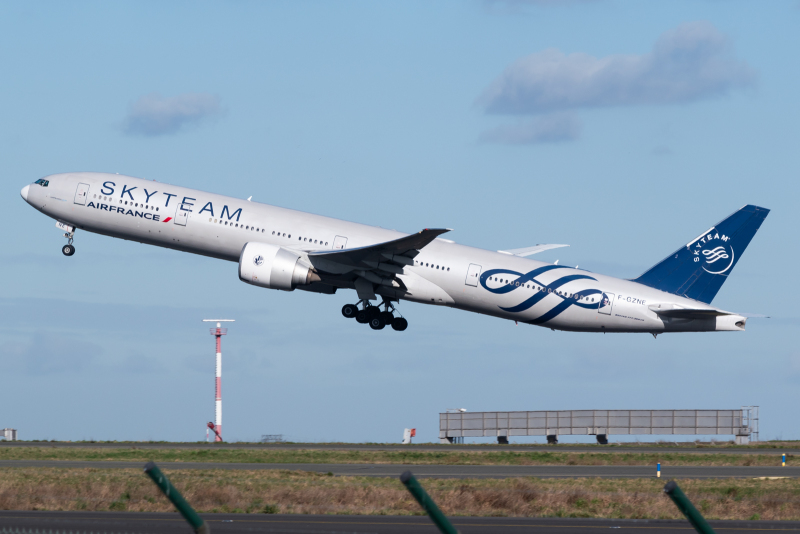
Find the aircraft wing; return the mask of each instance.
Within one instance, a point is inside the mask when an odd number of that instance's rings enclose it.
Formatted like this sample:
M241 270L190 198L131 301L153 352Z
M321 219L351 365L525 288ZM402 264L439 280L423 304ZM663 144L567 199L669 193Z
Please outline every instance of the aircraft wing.
M568 247L570 245L560 244L537 244L536 246L514 249L504 250L497 250L501 253L523 257L532 255L547 250L558 248Z
M402 265L413 265L413 259L421 249L425 247L437 237L451 230L449 229L425 229L420 232L391 241L376 244L363 247L330 251L308 253L309 260L313 263L318 263L314 260L323 260L323 263L332 262L344 267L360 269L379 269L396 274L402 273Z
M693 308L685 308L674 305L662 305L661 304L648 306L650 310L663 317L689 319L701 319L726 315L736 315L734 313L715 309Z

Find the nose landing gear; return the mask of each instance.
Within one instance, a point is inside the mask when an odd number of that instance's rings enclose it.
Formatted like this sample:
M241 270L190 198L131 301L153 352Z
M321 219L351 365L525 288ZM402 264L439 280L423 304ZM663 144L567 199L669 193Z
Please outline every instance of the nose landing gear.
M65 235L63 236L68 239L68 243L62 247L62 253L66 256L72 256L75 252L75 247L72 245L74 236L74 231L63 234Z
M373 306L367 301L362 299L357 304L347 304L342 307L342 315L347 318L355 318L358 323L367 324L374 330L381 330L389 324L395 331L403 331L407 329L408 325L408 321L402 317L395 317L393 313L397 310L390 301L385 300L377 306ZM384 311L380 311L380 306L384 306ZM358 309L361 304L363 309Z

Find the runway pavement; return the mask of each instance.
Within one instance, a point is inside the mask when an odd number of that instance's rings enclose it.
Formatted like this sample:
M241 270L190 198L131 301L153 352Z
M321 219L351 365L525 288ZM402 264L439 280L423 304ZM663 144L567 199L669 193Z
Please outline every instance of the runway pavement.
M259 532L319 534L360 533L392 534L421 533L435 534L439 532L425 516L274 515L252 514L202 514L214 533L224 532L229 534ZM30 512L0 511L0 528L13 529L65 530L100 533L140 533L169 534L192 531L177 513L73 512ZM626 520L539 518L496 518L452 517L453 525L464 534L497 534L534 532L538 534L590 534L609 529L621 529L627 534L667 534L671 533L690 534L694 531L687 521L667 520ZM710 521L711 526L719 533L800 532L800 522L756 521Z
M554 452L586 452L605 453L609 452L650 453L750 454L800 454L800 448L770 448L713 446L714 445L672 444L637 445L633 444L583 445L560 444L556 445L534 444L526 445L515 444L507 445L489 444L481 445L415 444L410 445L392 444L334 443L213 443L197 442L187 443L165 442L121 442L117 443L105 442L96 443L86 442L50 442L0 441L0 449L7 447L105 448L170 449L192 449L273 450L336 450L359 451L453 451Z
M181 469L283 470L297 470L346 476L390 477L399 476L403 471L410 470L416 476L426 478L492 478L496 479L516 477L569 478L597 477L602 478L639 478L656 477L656 466L582 466L578 465L560 466L434 465L375 464L246 463L200 462L158 462L159 467L166 470ZM800 477L800 467L762 466L743 466L717 467L695 466L662 466L662 478L694 479L721 478ZM143 468L143 462L20 460L1 460L0 468L41 467L74 468Z

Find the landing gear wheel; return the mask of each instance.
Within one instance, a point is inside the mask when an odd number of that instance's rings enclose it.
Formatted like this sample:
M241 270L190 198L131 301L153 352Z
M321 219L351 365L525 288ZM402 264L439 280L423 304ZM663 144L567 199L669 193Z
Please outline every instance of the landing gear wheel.
M342 315L347 318L355 318L358 311L359 311L356 305L352 304L345 304L342 309Z
M380 314L380 308L376 306L368 306L364 309L369 319L371 319L379 316Z
M401 317L397 317L399 318L394 318L391 324L392 328L397 331L403 331L407 329L408 325L408 321Z
M364 310L360 310L356 313L355 317L357 322L361 324L365 324L369 322L370 318L368 316L366 311Z
M369 319L369 323L370 327L374 330L380 330L382 329L387 325L379 315Z
M66 256L72 256L75 252L75 248L72 244L67 244L62 247L62 253Z
M386 311L382 312L381 312L379 316L383 321L385 325L391 325L394 319L392 312Z

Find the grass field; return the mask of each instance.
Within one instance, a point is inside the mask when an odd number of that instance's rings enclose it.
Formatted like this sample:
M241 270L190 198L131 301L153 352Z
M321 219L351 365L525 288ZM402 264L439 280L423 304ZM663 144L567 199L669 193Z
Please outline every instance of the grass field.
M168 476L196 510L203 512L352 514L419 514L420 509L396 478L336 477L297 471L170 470ZM482 516L538 516L621 518L681 518L680 513L662 491L666 480L646 479L618 480L590 479L565 480L524 478L499 480L471 479L466 480L428 479L420 481L447 515ZM5 468L0 479L0 509L11 510L163 511L171 511L172 507L140 469ZM800 520L800 479L764 480L738 480L679 480L683 490L708 519Z
M337 463L344 464L367 463L391 464L459 465L654 465L659 461L662 465L713 466L761 466L780 465L780 456L773 454L758 454L757 449L751 454L727 454L715 451L707 453L658 453L539 451L523 452L481 451L451 451L379 450L375 451L304 449L144 449L133 446L122 448L67 448L39 446L35 447L0 447L0 460L83 460L100 461L217 462L254 463ZM787 454L787 465L800 465L800 458Z
M657 448L662 447L696 449L722 449L726 448L745 449L763 449L800 448L800 440L780 440L753 442L747 445L736 445L733 440L708 442L694 441L685 442L660 440L641 442L615 442L605 445L590 443L560 443L552 448L567 449L574 447L594 447L604 450L632 447L640 448L647 447ZM175 446L184 446L211 445L207 442L126 441L104 441L100 440L65 442L54 440L19 440L15 443L28 443L32 446L45 446L49 444L76 444L85 445L89 444L106 445L156 445L161 444ZM326 442L305 443L283 442L278 443L244 442L224 442L225 447L249 447L256 446L266 448L274 447L279 448L286 446L298 446L309 449L343 445L352 445L352 443ZM451 444L427 443L417 443L413 445L404 445L397 443L379 443L365 442L358 444L366 447L375 446L382 447L411 448L421 445L427 447L458 448L463 446L476 447L497 447L497 443ZM541 447L543 443L517 443L511 442L514 447Z

